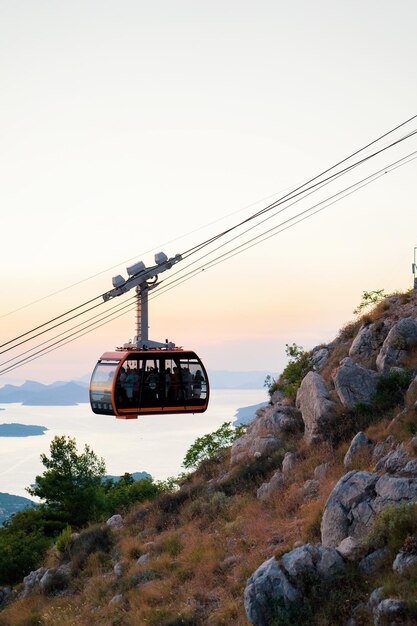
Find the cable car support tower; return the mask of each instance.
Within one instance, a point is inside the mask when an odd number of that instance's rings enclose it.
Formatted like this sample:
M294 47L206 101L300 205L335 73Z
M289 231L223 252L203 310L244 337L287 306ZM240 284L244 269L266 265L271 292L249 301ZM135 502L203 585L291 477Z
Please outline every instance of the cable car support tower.
M144 263L140 261L125 269L130 277L126 281L120 274L112 278L113 289L103 294L103 300L107 301L115 297L122 295L132 289L136 288L136 298L137 302L136 313L136 334L132 343L124 344L123 349L139 349L162 348L171 349L175 348L175 344L167 340L164 342L153 341L148 338L149 323L148 304L148 299L149 293L156 285L158 280L159 274L169 269L183 259L180 253L169 259L164 252L155 253L155 265L147 268Z

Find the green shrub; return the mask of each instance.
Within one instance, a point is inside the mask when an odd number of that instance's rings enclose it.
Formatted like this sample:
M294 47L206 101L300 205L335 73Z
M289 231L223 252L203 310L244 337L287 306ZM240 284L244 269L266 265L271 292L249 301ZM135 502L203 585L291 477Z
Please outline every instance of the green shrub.
M135 481L130 474L126 474L118 481L106 480L103 485L105 497L105 506L107 515L111 515L119 511L129 508L132 504L143 502L146 500L152 499L161 492L164 486L161 482L161 486L153 480L151 476L141 479Z
M366 539L366 544L371 547L376 548L387 546L392 556L398 553L408 538L417 534L417 503L407 503L402 505L388 507L378 515L374 524Z
M405 392L409 386L415 374L414 370L408 368L403 370L393 370L381 376L378 382L376 392L373 399L373 403L379 411L383 411L388 410L403 402Z
M383 289L378 290L369 291L364 291L362 294L362 299L360 303L353 312L357 314L361 313L364 309L368 309L374 306L385 299L388 296Z
M159 545L160 550L169 554L173 558L177 556L182 552L183 548L183 543L181 537L179 533L172 533L172 534L165 536L161 541Z
M40 567L42 559L52 542L40 532L35 532L28 534L21 530L11 532L9 529L0 529L0 584L5 585L14 584L21 581L31 571Z
M242 435L247 427L243 426L232 427L231 422L224 422L220 428L210 434L205 435L196 439L187 452L183 462L183 467L189 469L199 467L203 461L213 458L221 450L231 445L233 441Z
M300 385L302 380L305 376L312 368L310 361L310 352L305 351L301 346L294 344L286 344L286 354L289 359L289 361L283 372L277 381L270 377L266 377L264 385L268 388L268 392L271 397L275 390L279 390L288 398L295 399L296 393Z
M185 519L203 518L204 522L210 522L221 517L226 518L230 503L228 496L223 491L215 491L213 492L197 498L191 502L184 514Z
M271 474L275 470L281 468L283 458L285 453L285 449L281 449L267 457L254 458L243 465L239 465L228 478L217 487L228 496L232 496L244 492L250 491L260 486Z
M55 542L55 546L59 552L69 557L70 551L70 546L72 545L73 541L72 537L73 533L72 529L68 524L65 529L64 528L57 538Z

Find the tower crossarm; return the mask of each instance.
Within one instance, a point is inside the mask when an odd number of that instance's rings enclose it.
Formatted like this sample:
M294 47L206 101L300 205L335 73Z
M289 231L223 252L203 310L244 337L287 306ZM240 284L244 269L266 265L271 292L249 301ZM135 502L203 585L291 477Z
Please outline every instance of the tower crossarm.
M159 274L169 269L178 262L182 260L182 256L178 254L173 257L169 258L162 252L155 254L155 266L148 267L141 261L127 268L129 278L125 279L120 275L113 277L112 281L113 285L113 289L103 294L103 300L107 301L113 298L121 295L127 292L131 289L143 285L153 278L157 278Z

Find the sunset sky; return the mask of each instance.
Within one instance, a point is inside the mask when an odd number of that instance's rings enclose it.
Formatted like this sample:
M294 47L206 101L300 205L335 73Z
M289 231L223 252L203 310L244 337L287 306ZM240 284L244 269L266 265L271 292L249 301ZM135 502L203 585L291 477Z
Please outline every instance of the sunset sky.
M152 266L154 253L163 250L169 257L183 252L245 218L417 113L417 85L415 79L417 5L413 0L389 1L273 0L155 0L10 1L0 0L1 188L0 344L112 288L112 275L126 275L125 267L140 259ZM417 149L417 140L414 136L321 193L324 198L384 167L386 175L305 221L155 297L150 303L150 337L195 349L210 369L280 371L285 361L284 344L294 342L308 348L332 339L343 324L351 320L364 290L406 290L412 286L411 264L417 240L417 159L391 172L388 165ZM0 385L29 379L49 382L88 375L100 355L134 336L133 311L56 351L0 377ZM417 119L395 133L395 139L417 128ZM25 344L17 352L0 354L1 363L27 349ZM315 204L313 196L293 213ZM271 227L287 217L285 212L271 221Z

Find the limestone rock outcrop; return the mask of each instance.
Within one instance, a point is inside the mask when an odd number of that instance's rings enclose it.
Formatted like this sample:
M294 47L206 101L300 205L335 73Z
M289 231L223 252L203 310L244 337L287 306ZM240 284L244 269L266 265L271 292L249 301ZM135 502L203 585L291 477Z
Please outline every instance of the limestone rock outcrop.
M340 364L333 376L334 385L339 398L342 405L349 409L353 408L359 403L370 404L375 393L379 377L378 373L354 362L350 357L345 357Z
M413 317L408 317L400 320L394 324L388 334L376 359L376 364L379 371L384 372L388 371L392 367L404 365L404 360L410 350L417 347L417 322Z
M282 446L283 440L289 435L301 434L304 426L301 415L297 409L281 402L259 409L256 418L250 423L245 434L233 442L231 450L231 466L239 464L253 458L267 456Z
M297 393L296 402L296 406L300 411L305 426L304 437L308 443L322 441L328 435L329 427L329 423L334 416L336 411L336 404L330 399L328 390L325 382L321 375L316 372L310 371L303 379Z
M367 360L377 354L381 348L386 337L390 329L392 324L387 321L378 320L377 322L362 325L353 341L349 350L349 356L351 357L356 361Z
M374 445L372 441L361 431L355 435L355 436L352 440L348 450L347 451L343 463L345 468L350 469L354 466L355 460L364 454L369 453L373 450Z
M280 617L280 611L285 617L285 612L294 607L302 605L303 595L310 592L306 583L307 579L312 589L319 579L329 579L345 568L345 562L335 548L327 548L320 545L306 544L292 550L282 556L280 563L273 557L262 564L248 580L244 594L244 603L247 616L252 626L269 626L272 620Z
M417 477L405 477L386 474L380 475L376 473L352 470L342 477L335 486L326 503L321 524L321 530L322 542L324 546L337 546L344 539L349 536L360 540L366 535L374 521L376 515L389 506L417 502Z

